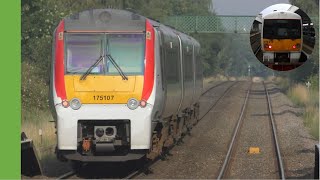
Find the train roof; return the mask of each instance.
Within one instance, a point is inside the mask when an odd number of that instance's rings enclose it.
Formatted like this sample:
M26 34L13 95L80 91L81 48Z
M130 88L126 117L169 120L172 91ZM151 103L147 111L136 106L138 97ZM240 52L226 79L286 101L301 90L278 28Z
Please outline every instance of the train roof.
M124 10L114 9L92 9L88 10L74 14L65 18L64 17L65 29L67 31L125 31L123 30L130 31L145 31L145 23L146 17L140 15L136 13Z
M279 4L275 4L270 6L266 8L262 11L261 12L262 15L264 16L270 13L274 12L274 10L279 11L285 11L294 12L299 9L299 8L295 6L290 4L280 3Z
M268 7L262 11L261 12L261 13L263 17L269 14L274 12L274 10L279 11L283 11L295 13L301 16L301 18L304 24L308 24L311 23L311 19L310 18L306 13L296 6L289 4L279 3L281 4L278 4L272 5Z
M84 11L69 16L64 19L64 23L65 31L74 32L130 32L141 32L145 31L146 21L147 19L155 28L160 26L182 36L188 36L188 40L189 39L199 44L195 39L182 32L179 31L172 27L162 24L157 21L140 15L135 12L126 10L114 9L92 9Z
M271 13L266 14L268 15L263 16L263 19L301 19L301 16L295 13L287 11L275 11Z

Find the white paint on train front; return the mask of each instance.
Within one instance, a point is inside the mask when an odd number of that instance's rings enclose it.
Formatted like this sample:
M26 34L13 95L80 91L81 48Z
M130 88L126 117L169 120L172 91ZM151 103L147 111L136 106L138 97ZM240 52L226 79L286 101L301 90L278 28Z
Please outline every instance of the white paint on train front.
M65 108L60 105L56 106L58 117L57 125L59 130L58 137L58 148L66 150L77 150L77 125L79 120L95 120L99 121L112 120L116 121L119 120L130 120L131 140L131 149L147 149L150 147L151 125L151 116L153 105L149 104L144 108L139 107L135 110L131 110L124 104L106 104L102 105L96 104L84 104L80 109L76 110L69 108Z

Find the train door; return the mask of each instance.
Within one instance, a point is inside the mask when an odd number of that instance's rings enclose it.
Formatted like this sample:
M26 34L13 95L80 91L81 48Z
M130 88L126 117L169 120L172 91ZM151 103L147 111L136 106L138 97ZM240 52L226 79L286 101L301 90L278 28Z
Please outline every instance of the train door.
M180 72L181 76L180 77L181 82L180 86L181 84L181 88L182 94L181 92L181 97L178 110L178 113L181 112L181 107L183 104L183 102L185 94L185 85L184 70L185 72L184 63L185 63L184 60L185 60L183 54L183 46L181 38L177 33L176 35L179 40L179 58Z
M163 103L161 109L164 110L166 102L167 92L167 81L165 75L165 51L164 38L163 34L161 30L157 28L159 42L160 60L161 68L160 66L161 80L161 92L163 99Z
M195 47L193 43L192 45L192 56L193 72L193 94L192 103L196 102L195 101L195 97L197 96L195 96L196 90L196 70L197 72L196 64L197 66L196 62Z
M179 105L181 100L182 87L181 86L181 70L179 56L179 41L175 33L165 27L160 27L162 44L162 53L163 55L161 59L162 61L162 68L163 76L162 76L165 80L163 81L165 90L165 103L163 115L163 119L177 114Z

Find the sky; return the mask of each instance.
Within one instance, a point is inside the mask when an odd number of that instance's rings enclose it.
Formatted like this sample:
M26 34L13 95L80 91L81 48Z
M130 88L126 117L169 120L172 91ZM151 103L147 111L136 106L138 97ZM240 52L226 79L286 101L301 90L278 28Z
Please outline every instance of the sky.
M214 8L214 10L217 14L218 15L233 15L246 16L244 15L254 16L258 15L260 12L269 6L276 4L282 3L286 3L289 4L289 0L212 0Z
M261 12L262 16L264 16L264 15L274 11L275 10L279 10L277 11L283 10L285 11L289 9L289 8L293 6L292 5L286 4L278 4L270 6L269 7L265 9ZM297 8L298 7L294 6L293 7Z

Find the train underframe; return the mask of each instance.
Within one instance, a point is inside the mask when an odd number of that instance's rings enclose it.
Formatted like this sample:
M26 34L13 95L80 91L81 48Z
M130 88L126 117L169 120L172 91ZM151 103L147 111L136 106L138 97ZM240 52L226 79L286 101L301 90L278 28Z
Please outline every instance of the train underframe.
M199 119L199 103L195 104L193 109L188 109L184 110L182 114L178 116L172 116L168 118L164 119L162 123L158 122L157 123L154 130L152 134L152 141L151 146L148 153L146 157L151 160L152 160L162 155L168 148L172 147L175 143L179 143L184 135L186 135L198 121Z
M278 64L293 64L298 63L300 58L301 52L264 52L263 55L263 63L266 64L273 63L277 65Z
M112 120L79 120L77 126L77 150L60 150L56 149L57 158L63 161L69 160L79 162L115 162L122 161L137 160L145 156L148 159L152 160L162 155L169 148L180 141L183 136L189 132L198 121L199 117L199 102L191 108L187 108L179 116L172 116L159 121L152 121L154 129L151 136L151 144L149 149L131 149L130 145L131 141L130 132L130 119Z

